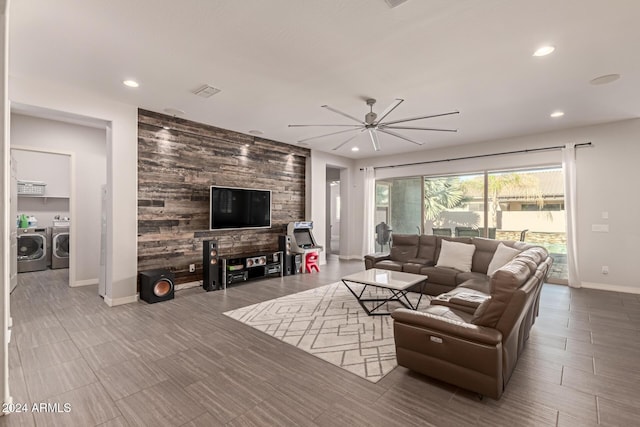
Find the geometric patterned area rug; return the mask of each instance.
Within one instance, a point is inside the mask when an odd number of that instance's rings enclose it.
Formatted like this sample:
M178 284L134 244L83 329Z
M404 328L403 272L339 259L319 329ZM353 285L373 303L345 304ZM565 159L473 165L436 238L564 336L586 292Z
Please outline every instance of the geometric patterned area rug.
M393 333L393 321L391 316L368 316L342 282L332 284L229 311L224 314L359 376L375 383L397 366ZM419 294L409 294L409 299L415 304ZM428 306L428 300L423 297L421 305ZM368 287L374 291L369 295L374 296L377 288Z

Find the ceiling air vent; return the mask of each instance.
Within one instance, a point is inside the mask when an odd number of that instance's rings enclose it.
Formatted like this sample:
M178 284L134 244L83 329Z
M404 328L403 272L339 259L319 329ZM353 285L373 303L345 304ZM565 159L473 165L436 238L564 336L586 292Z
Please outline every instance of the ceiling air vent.
M221 90L209 85L206 85L206 84L193 91L194 94L201 97L206 98L208 98L220 92L221 92Z
M385 0L386 4L387 3L390 8L394 8L404 3L409 0Z

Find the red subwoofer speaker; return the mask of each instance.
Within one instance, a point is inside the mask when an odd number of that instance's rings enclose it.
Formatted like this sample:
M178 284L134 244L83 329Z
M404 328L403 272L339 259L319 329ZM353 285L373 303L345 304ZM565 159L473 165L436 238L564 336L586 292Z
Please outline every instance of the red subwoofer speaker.
M220 278L219 257L218 244L216 240L207 240L203 242L203 287L207 292L219 289L221 288Z
M165 269L157 269L144 271L139 273L140 287L140 298L148 303L155 303L172 299L174 298L174 284L175 278L173 273Z

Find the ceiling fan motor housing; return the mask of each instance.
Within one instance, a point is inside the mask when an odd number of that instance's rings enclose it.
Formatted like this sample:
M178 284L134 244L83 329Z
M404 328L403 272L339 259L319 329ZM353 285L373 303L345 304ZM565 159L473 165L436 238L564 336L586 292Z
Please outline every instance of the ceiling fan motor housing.
M365 122L368 124L373 124L375 121L377 117L377 114L373 112L372 112L365 114Z

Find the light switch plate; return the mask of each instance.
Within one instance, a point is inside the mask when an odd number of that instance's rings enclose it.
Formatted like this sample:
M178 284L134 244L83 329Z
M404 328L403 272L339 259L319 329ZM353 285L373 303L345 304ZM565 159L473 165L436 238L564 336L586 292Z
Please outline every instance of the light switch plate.
M607 224L592 224L592 231L595 232L604 232L608 233L609 231L609 225Z
M609 219L609 215L608 211L602 211L601 216L602 219Z

